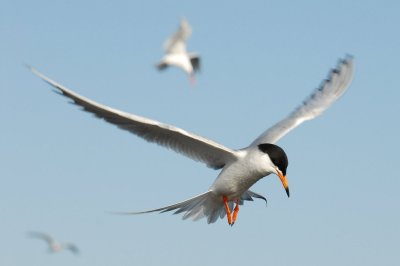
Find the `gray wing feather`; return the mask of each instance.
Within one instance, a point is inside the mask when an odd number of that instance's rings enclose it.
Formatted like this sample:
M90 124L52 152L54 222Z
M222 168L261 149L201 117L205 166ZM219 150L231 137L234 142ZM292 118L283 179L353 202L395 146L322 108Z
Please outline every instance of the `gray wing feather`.
M321 86L314 91L309 98L304 101L303 104L296 108L290 115L267 130L254 141L251 145L257 145L263 143L275 143L282 137L305 121L313 119L321 114L343 94L350 85L353 75L354 64L352 56L348 56L344 60L340 60L337 68L331 71L328 78L322 82Z
M216 169L222 168L228 161L236 160L236 155L234 151L215 142L210 140L186 131L171 125L164 124L157 121L124 112L105 106L82 96L74 92L52 80L35 69L30 67L31 71L55 88L63 95L73 100L73 103L83 108L84 110L93 114L97 117L102 119L134 134L150 142L153 142L187 156L197 161L201 161L209 167Z
M248 190L241 196L241 200L240 203L242 206L245 200L249 201L253 201L253 198L258 198L264 200L267 206L267 199L263 196L259 194L252 191Z

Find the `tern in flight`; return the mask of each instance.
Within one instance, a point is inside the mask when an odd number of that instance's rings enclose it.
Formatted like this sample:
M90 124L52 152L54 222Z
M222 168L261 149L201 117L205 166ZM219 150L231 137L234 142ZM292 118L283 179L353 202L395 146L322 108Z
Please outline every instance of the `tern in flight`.
M154 212L164 212L173 211L183 214L183 219L190 218L194 220L206 217L208 223L213 223L219 218L227 217L229 225L234 225L239 211L239 205L243 204L244 199L252 201L252 197L265 199L264 197L248 189L263 177L274 174L279 177L289 198L289 187L286 175L288 164L288 159L283 149L274 144L289 132L305 121L313 119L322 113L346 91L352 79L353 73L353 58L349 56L339 62L337 67L331 71L328 77L306 100L284 119L269 128L253 141L249 146L242 149L234 150L208 139L176 127L136 115L127 113L98 103L80 95L52 80L35 69L31 68L32 72L54 87L61 94L71 99L76 104L97 117L128 131L148 141L153 142L182 154L194 160L205 163L209 167L215 169L222 169L212 185L206 192L187 200L172 205L143 212L133 212L125 214L138 214Z
M193 84L195 81L195 72L200 71L200 57L195 53L188 53L186 47L186 41L190 36L192 32L191 27L185 18L182 18L180 24L179 29L169 38L165 41L164 45L165 55L157 65L158 70L163 70L170 66L174 66L178 67L182 69L188 74L191 81Z
M61 243L57 241L49 235L44 233L38 232L29 232L28 235L29 237L43 240L47 243L49 248L49 252L54 253L60 252L63 250L68 250L77 255L79 252L78 248L73 244L69 243Z

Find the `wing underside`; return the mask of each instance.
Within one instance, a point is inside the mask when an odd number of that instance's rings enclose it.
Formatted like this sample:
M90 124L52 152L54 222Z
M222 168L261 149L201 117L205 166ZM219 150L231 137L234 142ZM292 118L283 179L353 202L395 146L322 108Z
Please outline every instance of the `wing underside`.
M86 98L74 92L52 80L35 69L31 67L31 71L55 88L63 95L71 99L73 103L83 108L83 110L92 113L97 117L117 126L122 129L126 130L150 142L156 143L160 145L171 149L197 161L201 161L211 168L218 169L223 167L227 162L236 160L236 152L215 142L184 130L171 125L164 124L157 121L124 112L103 105Z

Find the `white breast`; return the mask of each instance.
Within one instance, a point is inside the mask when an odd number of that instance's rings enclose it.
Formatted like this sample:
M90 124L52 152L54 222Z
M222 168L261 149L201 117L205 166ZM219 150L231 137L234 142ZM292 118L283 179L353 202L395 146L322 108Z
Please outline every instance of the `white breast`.
M177 54L167 54L163 59L164 62L170 65L173 65L182 68L185 72L189 73L189 74L193 72L193 68L190 62L190 60L189 56L185 53L181 53Z
M260 179L274 171L273 165L268 156L264 152L259 151L257 147L246 149L240 151L241 155L238 160L227 165L223 169L213 184L210 189L219 195L228 197L228 199L234 199L238 198L254 184Z

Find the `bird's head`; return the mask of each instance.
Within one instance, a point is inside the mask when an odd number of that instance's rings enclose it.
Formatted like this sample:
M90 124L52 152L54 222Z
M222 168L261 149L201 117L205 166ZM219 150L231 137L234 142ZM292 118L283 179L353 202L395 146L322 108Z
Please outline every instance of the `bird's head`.
M258 146L259 150L265 153L269 156L271 163L272 161L274 171L272 172L274 173L279 177L286 191L288 197L290 196L287 178L286 177L286 172L288 165L288 159L286 154L283 149L276 145L267 143L263 143L265 144L259 144Z

